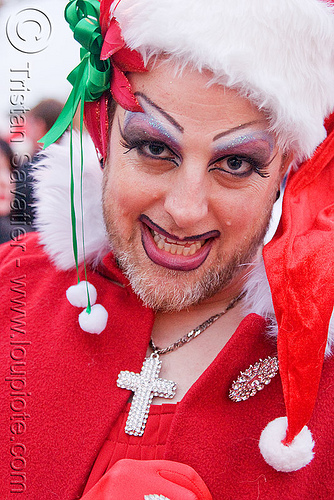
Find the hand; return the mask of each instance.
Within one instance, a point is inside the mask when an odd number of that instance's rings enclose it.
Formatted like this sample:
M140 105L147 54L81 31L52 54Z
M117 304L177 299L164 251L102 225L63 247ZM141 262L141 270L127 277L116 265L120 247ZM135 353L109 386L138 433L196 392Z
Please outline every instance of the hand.
M181 463L165 460L155 460L145 461L126 459L122 459L115 463L91 490L84 495L81 500L143 500L151 498L173 500L212 500L211 494L203 481L194 469L187 465Z

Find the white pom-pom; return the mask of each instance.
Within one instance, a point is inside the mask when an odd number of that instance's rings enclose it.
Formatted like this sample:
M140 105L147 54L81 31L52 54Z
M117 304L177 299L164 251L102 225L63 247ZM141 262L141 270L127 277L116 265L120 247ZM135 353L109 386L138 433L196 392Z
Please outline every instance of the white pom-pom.
M287 417L280 417L270 422L261 433L261 437L259 443L261 453L266 462L278 471L285 472L290 472L298 470L310 463L314 456L313 448L314 442L310 431L305 425L300 433L296 436L290 445L284 445L282 442L286 436L287 426Z
M68 288L66 291L66 296L71 305L78 307L87 307L88 303L87 294L87 290L86 281L81 281L81 282ZM96 303L97 293L96 288L91 283L87 282L88 287L89 291L90 302L92 305Z
M108 317L108 313L104 307L99 304L95 304L91 309L90 315L85 309L79 316L79 324L82 330L89 333L95 334L99 334L105 329L107 322Z

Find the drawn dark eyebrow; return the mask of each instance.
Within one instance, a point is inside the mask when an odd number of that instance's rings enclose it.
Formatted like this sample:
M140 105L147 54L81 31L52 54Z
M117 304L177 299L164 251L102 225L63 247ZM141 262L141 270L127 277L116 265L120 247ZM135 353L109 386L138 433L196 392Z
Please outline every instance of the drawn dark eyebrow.
M213 141L215 141L222 137L223 137L230 134L231 133L239 130L243 130L245 128L254 124L260 123L264 120L256 120L234 127L216 135L213 139Z
M171 116L158 105L149 99L146 95L141 92L135 92L134 96L139 96L141 97L149 104L153 107L161 114L176 128L182 133L184 132L184 128Z

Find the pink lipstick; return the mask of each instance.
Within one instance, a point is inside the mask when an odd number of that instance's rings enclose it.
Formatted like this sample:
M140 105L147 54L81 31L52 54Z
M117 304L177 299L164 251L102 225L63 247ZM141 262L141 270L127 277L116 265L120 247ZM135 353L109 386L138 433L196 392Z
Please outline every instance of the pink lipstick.
M207 232L199 235L181 238L169 233L154 223L145 215L141 215L139 219L141 223L142 244L147 255L153 262L169 269L185 271L191 271L203 264L210 252L213 242L216 237L220 236L220 232L216 230Z

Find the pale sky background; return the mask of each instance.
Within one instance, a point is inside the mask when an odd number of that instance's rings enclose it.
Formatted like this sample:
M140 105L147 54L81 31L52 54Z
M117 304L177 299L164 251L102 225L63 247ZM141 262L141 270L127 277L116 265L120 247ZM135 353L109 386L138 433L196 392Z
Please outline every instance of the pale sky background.
M63 13L67 0L2 0L0 10L0 45L1 49L0 108L0 136L7 137L9 133L9 112L14 106L10 104L10 99L12 84L9 79L24 77L26 86L31 90L25 92L25 107L32 108L43 98L57 98L64 103L72 88L66 79L69 72L80 62L79 55L80 45L73 38L72 32L64 18ZM30 79L26 78L28 74L18 71L27 67L28 62L30 69ZM6 30L11 38L16 48L10 44ZM34 53L24 53L23 50ZM19 84L19 88L23 85Z

